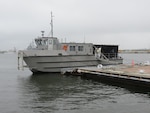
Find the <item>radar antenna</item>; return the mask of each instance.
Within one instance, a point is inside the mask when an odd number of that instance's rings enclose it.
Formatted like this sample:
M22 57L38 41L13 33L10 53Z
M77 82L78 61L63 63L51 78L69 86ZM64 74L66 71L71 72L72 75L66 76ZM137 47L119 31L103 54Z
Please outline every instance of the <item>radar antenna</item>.
M46 31L41 31L42 35L43 38L44 36L44 32Z

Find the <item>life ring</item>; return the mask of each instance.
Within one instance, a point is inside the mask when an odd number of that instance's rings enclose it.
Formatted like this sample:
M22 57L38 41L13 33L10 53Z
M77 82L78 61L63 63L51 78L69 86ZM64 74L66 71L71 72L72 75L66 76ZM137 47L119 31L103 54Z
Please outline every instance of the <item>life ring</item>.
M97 68L101 68L100 69L104 66L102 64L98 64L97 67Z
M69 46L65 45L63 46L63 50L67 51L68 47Z

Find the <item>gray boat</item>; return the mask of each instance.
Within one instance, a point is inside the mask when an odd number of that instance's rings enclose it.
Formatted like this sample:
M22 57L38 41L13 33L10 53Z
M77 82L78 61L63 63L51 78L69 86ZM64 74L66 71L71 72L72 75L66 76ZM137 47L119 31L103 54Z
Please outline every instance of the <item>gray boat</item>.
M24 67L24 62L30 70L34 73L44 72L46 73L61 72L61 70L71 68L85 67L98 66L99 64L103 65L122 64L123 60L122 58L118 56L118 46L116 45L97 45L90 43L64 43L62 42L61 44L58 39L59 38L53 37L53 30L51 30L51 36L49 37L45 37L44 35L44 31L42 31L42 36L35 39L35 42L36 46L34 47L30 45L27 50L20 50L18 53L18 68L20 69ZM52 19L51 21L51 28L53 28Z

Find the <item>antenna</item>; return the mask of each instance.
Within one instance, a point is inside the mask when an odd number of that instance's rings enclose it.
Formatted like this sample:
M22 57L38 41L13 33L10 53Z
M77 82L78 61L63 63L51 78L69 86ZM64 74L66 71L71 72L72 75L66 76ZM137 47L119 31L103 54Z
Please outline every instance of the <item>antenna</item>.
M84 44L85 42L85 33L84 35Z
M51 28L51 37L53 37L53 16L51 11L51 24L50 22Z

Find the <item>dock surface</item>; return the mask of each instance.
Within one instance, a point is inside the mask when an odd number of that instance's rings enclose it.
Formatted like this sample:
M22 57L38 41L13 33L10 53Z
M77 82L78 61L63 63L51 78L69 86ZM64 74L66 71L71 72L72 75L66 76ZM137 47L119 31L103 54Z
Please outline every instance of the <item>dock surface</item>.
M120 75L124 76L122 75L127 75L128 77L131 76L142 78L145 78L150 79L150 66L140 65L130 66L132 65L116 65L114 66L106 66L101 68L93 67L88 67L78 68L78 71L81 72L87 71L90 72L92 72L104 73L111 74Z
M144 88L146 87L150 88L150 65L127 65L121 64L123 65L104 66L92 67L82 67L75 69L72 71L66 72L67 74L76 75L74 76L79 76L90 79L99 80L103 82L103 81L107 81L115 83L119 83L120 85L125 84L126 84L134 86L139 87L139 86Z

